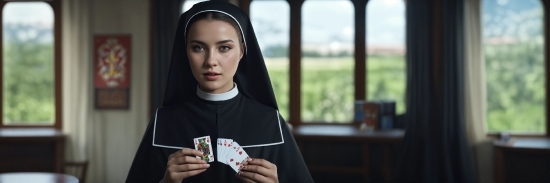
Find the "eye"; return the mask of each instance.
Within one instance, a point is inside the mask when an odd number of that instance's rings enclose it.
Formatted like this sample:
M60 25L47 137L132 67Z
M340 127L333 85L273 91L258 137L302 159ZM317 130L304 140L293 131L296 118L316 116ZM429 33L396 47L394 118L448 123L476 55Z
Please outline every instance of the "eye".
M199 45L194 45L191 47L193 51L197 52L205 50L203 49L205 48Z
M222 46L218 49L222 52L226 52L230 50L232 48L228 46Z

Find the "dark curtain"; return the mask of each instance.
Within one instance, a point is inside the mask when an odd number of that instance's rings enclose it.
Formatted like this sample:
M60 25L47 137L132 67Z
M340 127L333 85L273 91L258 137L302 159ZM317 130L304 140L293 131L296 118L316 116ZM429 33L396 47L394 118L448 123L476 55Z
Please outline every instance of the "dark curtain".
M474 169L472 152L469 148L467 140L465 128L464 89L464 71L465 53L464 48L465 44L464 27L464 0L448 0L442 2L443 8L442 12L443 16L442 24L443 26L443 55L441 67L438 69L442 70L442 79L439 84L442 88L441 98L438 105L441 110L439 118L441 121L442 136L441 141L443 148L443 156L444 168L447 174L444 181L449 182L474 182Z
M151 74L151 114L154 114L156 108L162 106L170 61L175 34L182 7L182 0L151 0L152 10L152 51Z
M464 130L463 87L463 78L462 67L464 60L463 54L464 50L463 19L463 0L448 0L444 1L430 0L407 1L406 13L407 29L407 99L406 132L403 142L402 154L399 169L397 173L397 180L401 182L474 182L473 169L470 152L468 148ZM441 57L439 64L435 64L434 51L438 51ZM441 22L435 22L434 16L441 16ZM438 48L435 48L434 42L439 42Z

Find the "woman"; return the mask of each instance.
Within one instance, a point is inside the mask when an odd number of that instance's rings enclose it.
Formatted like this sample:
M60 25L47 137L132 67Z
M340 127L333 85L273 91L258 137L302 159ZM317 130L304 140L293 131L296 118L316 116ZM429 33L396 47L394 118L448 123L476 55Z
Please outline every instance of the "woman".
M313 182L290 131L279 113L267 71L249 17L241 10L232 4L219 1L206 1L195 5L189 10L181 15L175 40L163 107L158 108L154 118L150 123L135 157L126 182L288 182ZM237 175L231 167L216 161L208 163L195 157L202 156L202 152L194 149L193 138L207 136L214 140L218 138L232 139L241 145L250 158ZM217 146L213 145L213 151L217 153Z

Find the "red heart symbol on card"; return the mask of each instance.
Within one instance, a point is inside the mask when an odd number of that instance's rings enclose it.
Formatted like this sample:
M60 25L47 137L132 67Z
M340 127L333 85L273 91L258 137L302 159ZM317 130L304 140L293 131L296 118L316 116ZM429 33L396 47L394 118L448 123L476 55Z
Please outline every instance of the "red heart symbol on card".
M240 163L238 162L236 162L236 164L238 167Z
M205 140L208 142L209 142L209 139Z
M242 155L242 151L241 152L240 150L239 155Z
M233 158L231 158L230 161L231 163L233 160Z

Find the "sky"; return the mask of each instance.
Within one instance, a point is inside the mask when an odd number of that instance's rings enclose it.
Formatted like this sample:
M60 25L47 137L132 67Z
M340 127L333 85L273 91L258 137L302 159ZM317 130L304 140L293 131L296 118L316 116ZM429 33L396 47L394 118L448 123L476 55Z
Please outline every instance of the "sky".
M34 24L38 24L42 26L49 27L53 27L54 17L53 10L50 5L44 2L9 2L4 6L3 13L3 23L15 23Z

